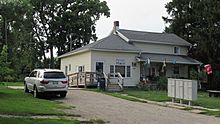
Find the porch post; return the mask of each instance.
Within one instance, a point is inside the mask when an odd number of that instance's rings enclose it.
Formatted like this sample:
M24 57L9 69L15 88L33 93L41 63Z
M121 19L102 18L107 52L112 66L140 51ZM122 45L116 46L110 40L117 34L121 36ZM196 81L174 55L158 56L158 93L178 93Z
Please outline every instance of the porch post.
M198 85L201 90L202 87L199 79L199 75L198 76L197 74L197 79ZM200 67L200 65L197 66L198 71L197 69L198 73L199 74L201 72Z

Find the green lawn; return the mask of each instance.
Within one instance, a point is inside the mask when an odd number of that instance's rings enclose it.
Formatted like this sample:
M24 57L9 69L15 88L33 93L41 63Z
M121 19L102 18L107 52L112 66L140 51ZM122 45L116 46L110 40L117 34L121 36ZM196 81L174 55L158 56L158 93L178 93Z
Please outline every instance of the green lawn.
M3 114L25 115L31 115L35 114L46 115L65 115L65 113L60 109L63 109L68 108L63 106L60 103L53 101L48 100L40 99L33 98L32 94L28 94L23 92L23 90L15 90L9 89L4 86L1 86L0 84L0 113Z
M124 89L126 90L122 93L127 94L130 96L138 97L139 98L145 99L153 101L161 102L166 101L171 101L171 98L168 97L166 92L164 91L147 91L136 89Z
M23 86L25 84L22 82L0 82L0 85L7 86Z
M208 108L216 109L220 109L220 98L210 97L209 98L208 93L204 92L199 92L198 95L198 100L194 102L194 105L196 105Z
M125 89L125 91L121 93L125 94L129 94L127 95L132 96L140 98L149 100L154 101L163 102L167 101L171 101L171 97L170 99L167 95L167 92L165 91L145 91L137 89ZM218 98L210 97L209 98L208 93L204 92L198 92L198 97L197 101L195 101L194 100L193 105L196 105L208 108L215 109L220 109L220 99Z
M65 120L53 119L38 119L22 118L4 118L0 117L0 123L3 124L19 124L17 123L22 124L80 124L80 122L78 121Z
M62 110L64 109L68 109L73 107L67 107L58 102L50 100L34 98L32 94L24 93L23 90L15 90L7 88L7 86L18 86L22 84L22 85L24 84L20 82L10 83L12 82L8 83L0 83L0 114L7 115L16 115L23 116L23 118L18 118L12 117L8 118L4 117L0 117L0 123L3 124L14 124L18 123L25 124L72 124L79 124L80 122L81 121L73 120L53 119L34 119L28 118L28 116L35 115L51 115L49 116L55 115L59 117L66 116L78 116L80 115L67 114ZM89 122L87 123L91 123L93 122Z

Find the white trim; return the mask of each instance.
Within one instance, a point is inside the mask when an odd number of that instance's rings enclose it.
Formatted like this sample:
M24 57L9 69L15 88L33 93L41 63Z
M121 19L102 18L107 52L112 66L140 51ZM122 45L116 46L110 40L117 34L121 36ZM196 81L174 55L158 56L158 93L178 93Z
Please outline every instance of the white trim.
M77 54L89 51L91 49L86 48L88 49L84 49L74 52L67 53L63 55L57 57L60 58L58 59L64 58Z
M117 32L118 36L120 37L127 42L129 42L129 39L121 33L118 31Z
M176 64L180 64L193 65L200 65L202 63L194 63L186 62L182 62L176 61ZM156 60L152 60L151 58L151 62L159 63L163 63L165 61L160 60L162 61ZM166 61L166 63L173 64L173 62L171 61ZM140 61L142 61L141 59Z
M193 45L189 43L188 45L184 44L186 45L174 43L161 42L155 41L151 41L141 40L129 39L129 41L134 42L139 42L146 43L159 44L163 44L172 45L185 46L191 46Z
M171 53L168 54L163 52L155 52L151 53L148 51L143 51L140 53L144 53L142 54L146 53L153 54L157 54L170 55L181 55L188 56L185 54L180 54L182 53L177 54Z
M141 51L134 51L120 50L114 50L100 49L91 49L91 51L98 51L111 52L115 52L128 53L139 53Z
M129 53L138 53L141 51L139 50L135 51L121 50L115 50L101 49L97 49L92 48L88 49L85 49L71 53L69 53L62 55L58 57L59 59L68 57L73 55L78 54L85 52L92 51L99 51L110 52L114 52Z

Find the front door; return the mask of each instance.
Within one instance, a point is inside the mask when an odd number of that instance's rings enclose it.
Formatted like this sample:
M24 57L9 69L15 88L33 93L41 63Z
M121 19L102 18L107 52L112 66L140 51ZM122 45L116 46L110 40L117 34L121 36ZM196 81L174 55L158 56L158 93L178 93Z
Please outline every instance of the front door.
M96 62L96 72L102 73L103 71L103 62Z

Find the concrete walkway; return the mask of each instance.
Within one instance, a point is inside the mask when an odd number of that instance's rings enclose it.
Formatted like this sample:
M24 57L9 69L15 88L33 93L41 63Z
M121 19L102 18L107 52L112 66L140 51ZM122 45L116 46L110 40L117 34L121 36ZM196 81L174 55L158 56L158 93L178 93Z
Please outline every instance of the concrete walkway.
M66 99L58 100L64 103L71 106L75 106L76 108L72 110L67 110L67 112L82 115L82 117L89 119L101 119L112 124L220 124L220 118L216 118L216 117L197 114L191 113L187 111L155 105L151 104L136 102L129 101L95 92L80 90L70 90L68 94Z

